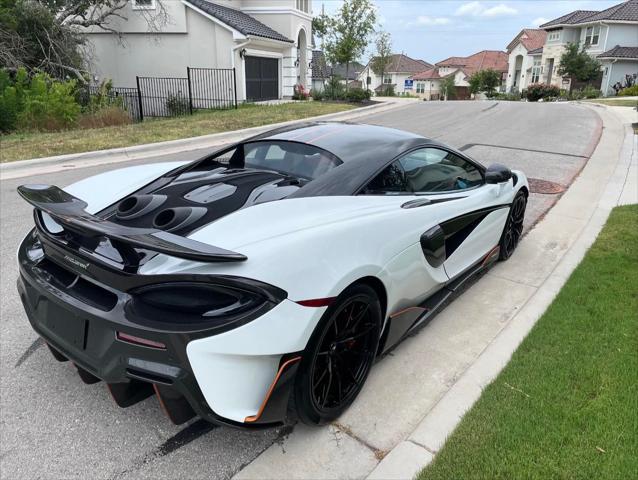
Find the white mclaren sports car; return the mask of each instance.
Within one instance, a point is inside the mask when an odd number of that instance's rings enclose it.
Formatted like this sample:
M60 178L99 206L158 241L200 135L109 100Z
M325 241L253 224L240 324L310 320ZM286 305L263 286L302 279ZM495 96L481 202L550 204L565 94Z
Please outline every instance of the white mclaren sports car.
M71 361L85 383L105 382L118 406L126 407L154 394L171 420L178 424L196 416L220 424L258 428L282 423L292 403L301 421L321 425L338 417L357 397L375 360L427 322L469 277L512 254L521 236L529 186L524 174L496 164L488 168L447 146L412 133L375 126L340 123L308 123L274 130L224 148L192 163L161 163L114 170L67 186L23 185L18 193L34 207L35 227L19 246L19 292L32 327L43 337L57 361Z

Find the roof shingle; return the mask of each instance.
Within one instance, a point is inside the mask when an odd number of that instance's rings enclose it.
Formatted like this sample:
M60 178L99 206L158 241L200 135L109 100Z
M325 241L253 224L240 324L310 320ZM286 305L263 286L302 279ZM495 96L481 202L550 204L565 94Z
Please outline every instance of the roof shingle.
M583 22L612 21L619 21L638 22L638 0L629 0L609 8L586 18Z
M638 47L624 47L617 45L615 47L599 55L598 54L598 58L620 58L627 59L638 60Z
M544 45L546 39L547 33L544 29L523 29L507 47L508 52L514 49L519 42L529 51L534 50Z
M422 60L415 60L403 54L393 54L389 64L386 68L386 72L415 73L421 72L425 69L434 67L430 64Z
M254 18L238 10L220 5L206 0L185 0L185 1L233 28L243 34L260 37L285 42L294 43L293 41Z
M449 66L460 67L469 75L477 71L487 69L492 69L501 72L508 72L508 54L502 51L484 50L467 57L451 57L435 64L439 67L444 66Z
M595 14L599 13L598 11L580 10L576 10L544 24L539 26L543 29L559 25L570 25L580 23L585 19Z

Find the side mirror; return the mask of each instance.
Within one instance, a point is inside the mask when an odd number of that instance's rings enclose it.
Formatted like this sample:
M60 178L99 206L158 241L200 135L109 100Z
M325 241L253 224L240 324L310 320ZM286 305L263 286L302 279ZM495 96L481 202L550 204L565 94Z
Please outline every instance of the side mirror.
M491 164L487 169L485 173L485 177L486 183L491 184L497 184L509 181L512 177L512 173L509 168L501 164Z

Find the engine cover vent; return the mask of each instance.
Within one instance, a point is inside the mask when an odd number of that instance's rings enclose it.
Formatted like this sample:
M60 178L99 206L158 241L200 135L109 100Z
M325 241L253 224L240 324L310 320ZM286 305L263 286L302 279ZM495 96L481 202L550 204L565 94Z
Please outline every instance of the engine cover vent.
M195 203L206 204L214 202L232 195L236 192L237 188L236 186L224 183L217 183L210 185L204 185L193 190L184 195L185 199Z

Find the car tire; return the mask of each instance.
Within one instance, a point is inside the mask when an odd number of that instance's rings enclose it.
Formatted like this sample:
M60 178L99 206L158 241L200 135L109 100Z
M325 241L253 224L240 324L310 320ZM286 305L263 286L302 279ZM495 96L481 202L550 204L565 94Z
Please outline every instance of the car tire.
M524 190L520 189L517 193L511 205L507 220L499 242L499 260L503 261L508 259L512 255L518 244L522 235L524 218L527 202L527 196Z
M378 346L382 322L381 306L378 297L372 288L363 284L355 284L344 291L330 306L323 315L304 352L295 382L294 400L298 417L303 423L311 425L323 425L335 420L348 408L360 392L374 362Z

